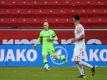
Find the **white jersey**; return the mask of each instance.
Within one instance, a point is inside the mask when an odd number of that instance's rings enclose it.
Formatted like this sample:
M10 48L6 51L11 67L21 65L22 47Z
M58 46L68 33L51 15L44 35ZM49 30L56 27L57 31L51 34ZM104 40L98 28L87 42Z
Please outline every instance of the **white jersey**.
M78 38L82 35L84 35L84 27L80 24L78 24L75 28L74 35L75 33L75 38ZM75 46L80 46L85 47L85 39L82 39L82 40L75 42Z
M83 39L74 43L76 44L75 45L74 52L72 60L75 61L81 61L82 59L82 54L86 53L85 48L85 39ZM82 25L80 24L78 24L75 28L74 35L75 33L75 38L78 38L82 35L84 35L84 29Z

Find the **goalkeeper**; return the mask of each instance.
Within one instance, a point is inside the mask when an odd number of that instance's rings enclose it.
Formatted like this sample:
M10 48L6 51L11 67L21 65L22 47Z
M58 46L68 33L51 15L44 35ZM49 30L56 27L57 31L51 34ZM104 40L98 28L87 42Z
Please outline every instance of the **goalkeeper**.
M50 29L49 30L49 26L48 22L44 22L43 25L44 29L41 31L39 36L34 46L33 45L33 50L35 48L38 43L39 43L41 39L43 40L42 45L42 53L44 65L44 69L46 70L50 70L49 67L48 63L47 58L48 53L51 53L49 54L55 58L55 59L64 60L62 61L66 62L66 58L65 57L56 55L56 54L53 42L54 41L58 40L58 39L54 31Z

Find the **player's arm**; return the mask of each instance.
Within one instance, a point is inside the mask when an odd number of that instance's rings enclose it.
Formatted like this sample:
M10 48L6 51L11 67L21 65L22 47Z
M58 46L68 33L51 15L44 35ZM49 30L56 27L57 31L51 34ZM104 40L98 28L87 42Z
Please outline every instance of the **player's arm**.
M32 49L34 50L37 44L39 44L42 37L41 32L39 36L36 41L37 42L33 45Z
M85 35L83 34L78 38L71 38L71 43L73 43L79 41L83 39L85 39Z
M36 46L40 41L40 37L37 38L39 39L37 39L35 44L33 45L32 49L34 50Z
M49 41L57 41L58 39L58 38L55 32L53 30L52 33L52 38L49 38Z
M77 27L76 32L78 32L81 36L78 38L71 38L71 43L79 41L83 39L85 39L84 28L82 27Z
M57 41L58 39L58 38L55 32L54 31L52 37L53 41Z

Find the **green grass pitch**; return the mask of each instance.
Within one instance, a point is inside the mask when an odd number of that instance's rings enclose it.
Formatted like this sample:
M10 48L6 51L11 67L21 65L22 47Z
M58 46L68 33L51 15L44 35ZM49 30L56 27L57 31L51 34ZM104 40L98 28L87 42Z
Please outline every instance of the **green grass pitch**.
M0 67L0 80L107 80L107 67L97 67L96 70L96 74L93 78L91 75L90 69L89 68L85 68L86 75L86 79L75 78L79 75L78 69L77 71L77 68L73 67L52 67L50 71L45 71L40 67Z

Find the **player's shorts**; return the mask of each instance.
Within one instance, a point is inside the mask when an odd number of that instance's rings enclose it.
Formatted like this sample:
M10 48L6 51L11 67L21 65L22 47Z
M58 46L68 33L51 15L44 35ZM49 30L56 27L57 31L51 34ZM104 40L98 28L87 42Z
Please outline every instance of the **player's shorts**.
M44 47L46 46L42 47L42 55L46 55L51 54L49 55L53 56L57 53L55 53L55 49L54 46L52 46Z
M83 58L83 54L86 53L85 48L86 47L77 46L76 45L74 49L74 53L73 56L72 61L81 61Z

